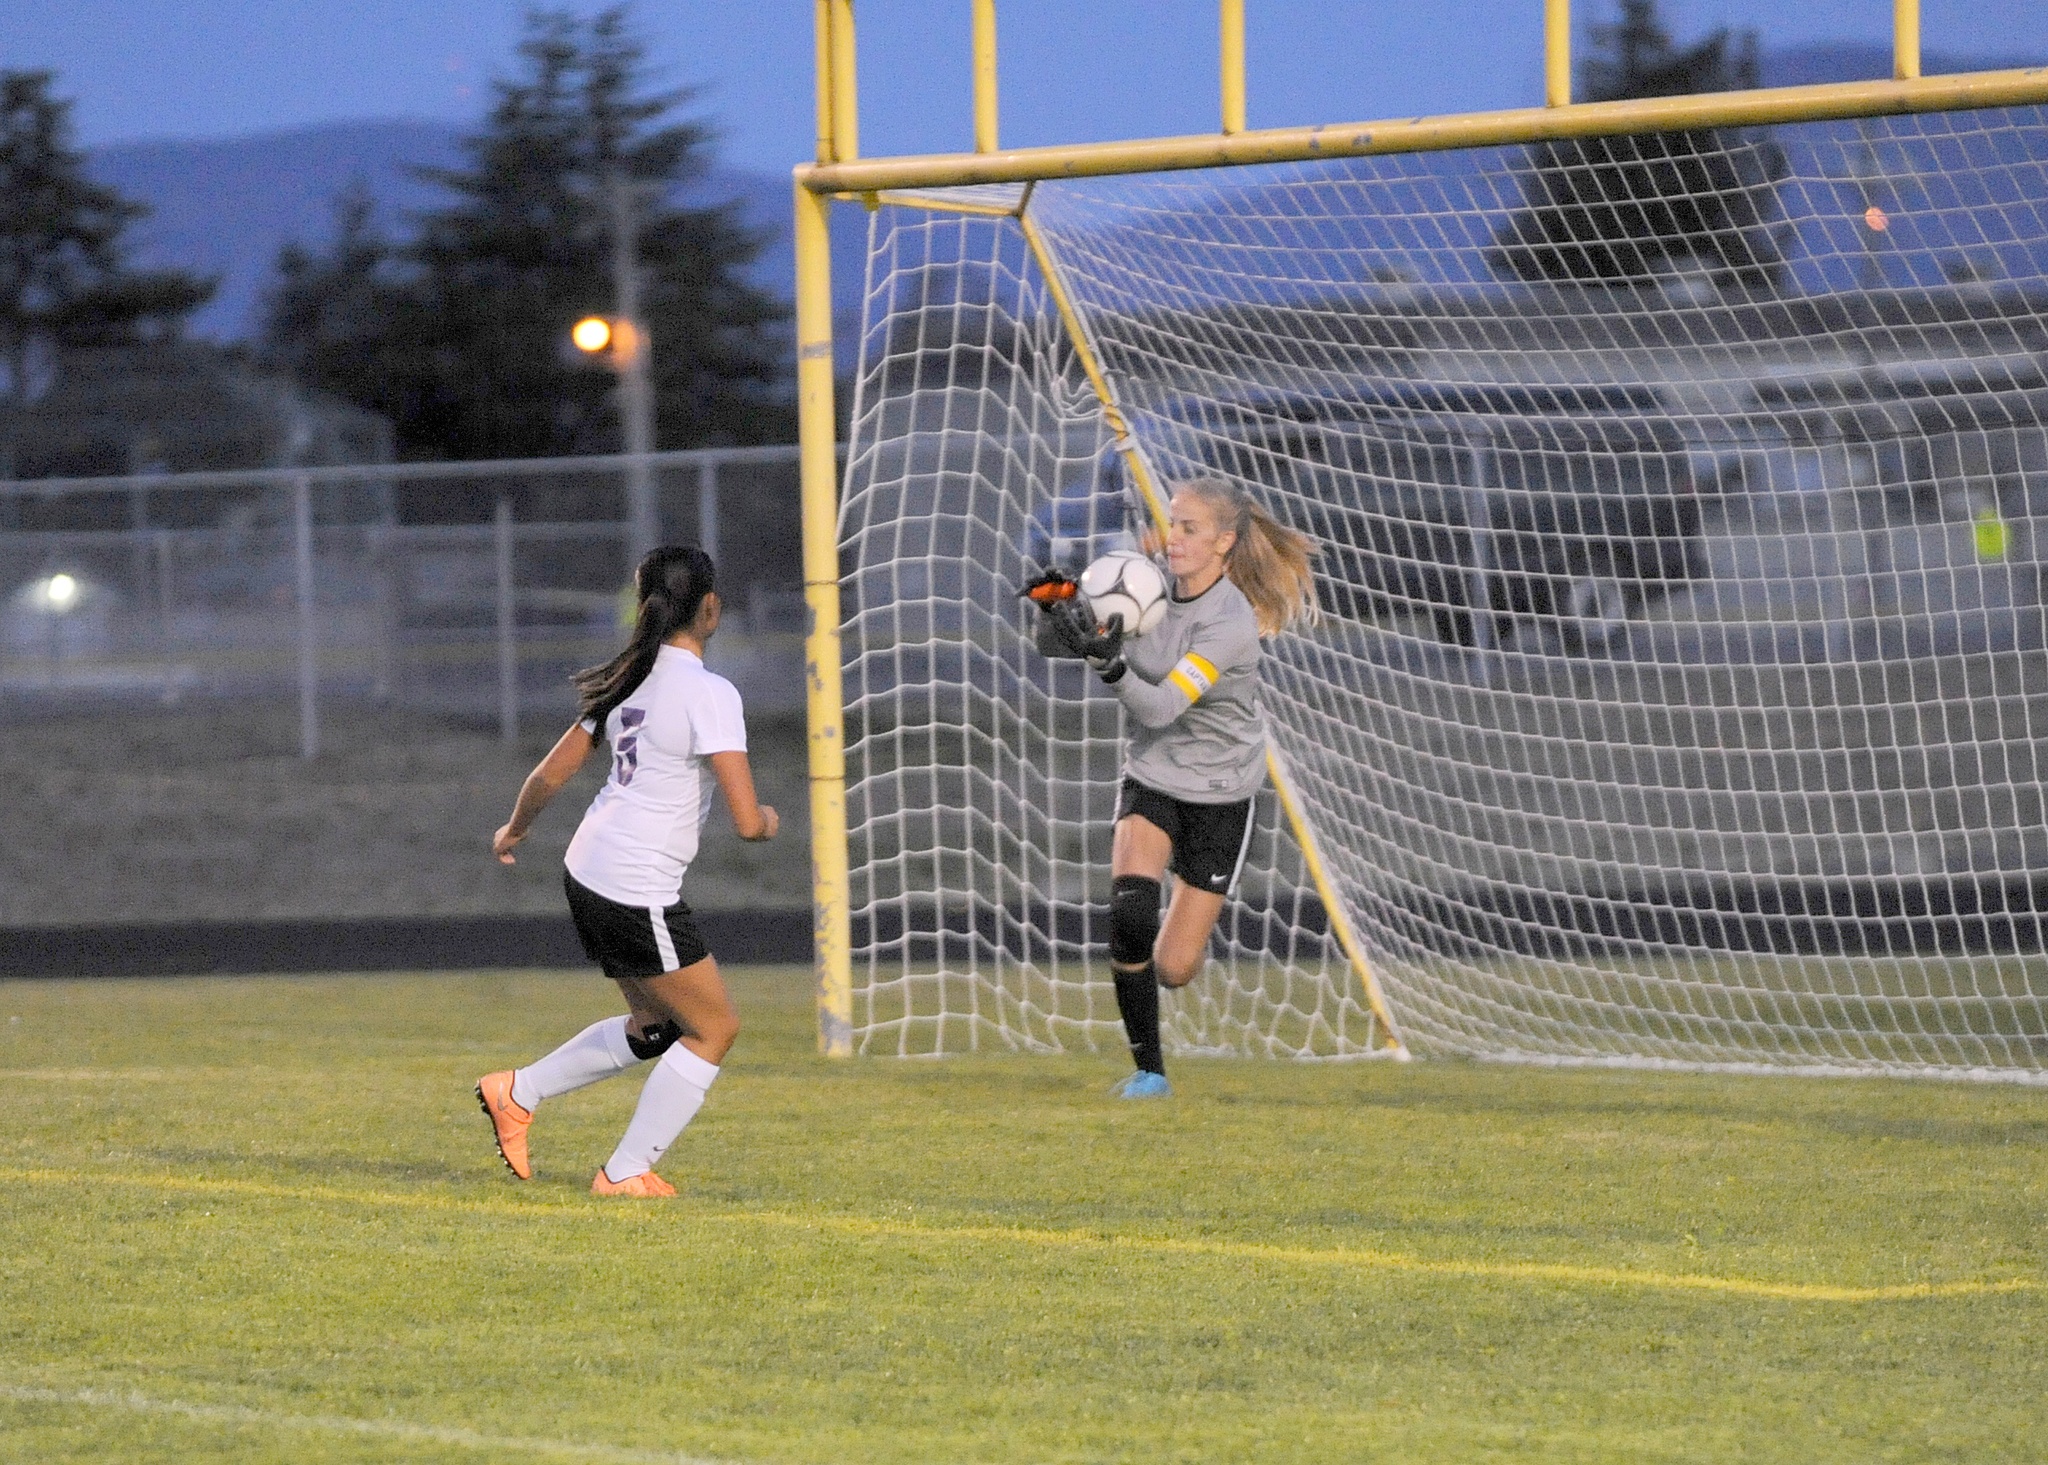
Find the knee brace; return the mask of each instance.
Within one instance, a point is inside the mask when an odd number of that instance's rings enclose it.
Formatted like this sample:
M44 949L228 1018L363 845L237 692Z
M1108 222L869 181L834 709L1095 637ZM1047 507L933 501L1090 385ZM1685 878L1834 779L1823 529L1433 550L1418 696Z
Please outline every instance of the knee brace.
M1112 962L1125 967L1135 967L1150 962L1159 931L1161 883L1140 875L1115 876L1112 886L1109 951Z
M678 1023L671 1019L649 1029L642 1036L635 1036L629 1024L626 1034L627 1045L636 1058L643 1061L660 1057L681 1037L682 1031Z

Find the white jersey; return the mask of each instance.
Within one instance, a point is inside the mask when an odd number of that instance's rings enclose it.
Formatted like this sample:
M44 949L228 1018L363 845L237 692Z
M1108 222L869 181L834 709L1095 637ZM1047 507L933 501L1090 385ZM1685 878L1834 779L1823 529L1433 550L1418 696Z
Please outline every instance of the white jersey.
M679 900L682 876L698 852L700 833L712 807L717 786L708 755L747 748L741 697L729 681L707 670L697 654L665 644L645 680L607 717L605 734L612 750L611 773L583 817L564 859L569 872L578 882L606 898L635 907L667 907ZM594 723L581 724L595 734Z

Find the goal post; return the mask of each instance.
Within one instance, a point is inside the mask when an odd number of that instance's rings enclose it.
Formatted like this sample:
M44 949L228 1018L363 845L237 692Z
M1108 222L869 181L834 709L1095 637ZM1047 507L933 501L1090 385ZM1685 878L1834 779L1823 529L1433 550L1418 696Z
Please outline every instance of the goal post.
M1916 79L1902 28L1900 80L1071 148L994 151L992 54L974 154L861 161L851 143L850 60L821 71L821 160L796 175L821 1047L830 1054L1115 1046L1098 933L1119 728L1114 701L1028 652L1011 591L1048 545L1106 543L1117 496L1155 515L1166 484L1201 472L1230 476L1320 543L1327 627L1270 644L1271 780L1210 974L1167 1003L1168 1040L1181 1050L1343 1058L1428 1053L1539 1061L2044 1079L2048 1064L2048 837L2028 727L2048 720L2048 383L2026 375L2048 334L2047 70ZM827 200L864 201L871 243L844 495L834 462ZM850 4L820 0L821 57L850 55ZM1583 221L1600 207L1624 221L1596 239ZM1654 175L1683 199L1629 193Z
M840 578L837 539L837 464L829 258L828 197L798 185L794 196L795 244L798 261L797 337L806 639L807 763L812 840L814 933L820 1052L843 1057L851 1051L850 920L847 905L847 838L840 628Z

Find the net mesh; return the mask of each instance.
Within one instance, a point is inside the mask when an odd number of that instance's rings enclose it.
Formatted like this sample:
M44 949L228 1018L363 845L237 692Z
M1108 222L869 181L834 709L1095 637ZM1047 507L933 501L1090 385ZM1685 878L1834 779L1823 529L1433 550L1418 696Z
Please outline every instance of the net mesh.
M2048 723L2048 633L2039 563L2048 550L2048 125L2026 108L1054 184L913 199L875 214L843 523L857 1039L868 1052L1120 1044L1106 963L1107 851L1121 733L1117 704L1079 669L1033 653L1014 591L1035 567L1113 548L1139 515L1115 426L1156 483L1223 474L1318 542L1324 624L1268 642L1265 703L1276 767L1301 816L1262 796L1255 850L1204 977L1166 1004L1180 1050L1345 1056L1387 1051L1359 970L1330 933L1347 923L1410 1049L1528 1060L2042 1077L2048 1052L2048 970L2037 912L2048 893L2048 841L2035 748ZM1062 290L1117 413L1107 415L1057 306ZM957 203L1022 211L1043 252L1015 219L945 213Z

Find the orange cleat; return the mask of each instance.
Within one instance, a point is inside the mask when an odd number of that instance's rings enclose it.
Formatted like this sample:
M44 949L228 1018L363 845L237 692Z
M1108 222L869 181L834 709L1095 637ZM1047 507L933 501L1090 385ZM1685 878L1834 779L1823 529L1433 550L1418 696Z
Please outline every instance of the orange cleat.
M476 1083L475 1092L481 1108L493 1124L498 1153L517 1178L530 1179L532 1174L527 1147L527 1131L533 1119L532 1112L519 1106L511 1096L513 1071L501 1071L485 1075Z
M602 1166L595 1174L591 1189L592 1195L614 1197L664 1198L676 1195L676 1188L650 1170L618 1182L611 1181Z

